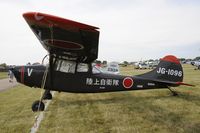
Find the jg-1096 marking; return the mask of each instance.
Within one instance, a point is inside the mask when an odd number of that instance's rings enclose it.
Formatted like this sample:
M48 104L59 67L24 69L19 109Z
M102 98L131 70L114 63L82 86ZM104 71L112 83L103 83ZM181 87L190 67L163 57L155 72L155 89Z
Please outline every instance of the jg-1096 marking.
M183 74L182 71L171 69L167 69L166 71L166 68L159 67L157 71L158 74L165 74L169 75L174 76L182 77Z

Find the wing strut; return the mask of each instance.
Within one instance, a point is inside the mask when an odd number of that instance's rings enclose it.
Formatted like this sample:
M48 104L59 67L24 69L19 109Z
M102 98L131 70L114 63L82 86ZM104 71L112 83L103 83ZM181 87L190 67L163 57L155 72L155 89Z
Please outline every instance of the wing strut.
M54 68L53 63L53 55L52 50L50 47L50 51L49 64L50 78L50 84L52 88L53 86L53 66ZM53 24L49 24L50 31L51 35L51 42L53 45Z
M54 65L53 60L54 62L53 58L53 54L51 49L50 47L49 54L49 65L47 65L44 73L41 85L41 88L45 90L43 94L40 99L40 100L35 101L32 106L32 110L33 112L40 111L44 111L45 107L45 103L44 105L43 100L48 99L48 100L52 99L52 94L50 93L50 89L47 89L46 90L45 87L46 84L48 73L49 75L50 88L53 88L54 84L53 83L53 71ZM49 25L51 36L51 41L53 45L53 24L51 24ZM44 59L46 57L45 55Z

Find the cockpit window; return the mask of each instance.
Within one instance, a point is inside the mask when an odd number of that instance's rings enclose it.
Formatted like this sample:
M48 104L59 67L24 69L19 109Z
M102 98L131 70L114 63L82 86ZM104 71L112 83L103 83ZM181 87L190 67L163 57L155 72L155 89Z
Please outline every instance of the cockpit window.
M88 64L83 63L79 63L77 67L77 72L88 72L89 69Z
M76 63L72 61L60 60L58 60L56 64L55 70L58 71L68 73L75 73L75 69Z
M82 73L89 72L89 64L83 63L77 63L74 61L62 60L58 59L60 60L56 60L55 66L54 70L57 71L63 72L66 73L76 73L74 72ZM92 73L95 74L102 73L102 71L97 66L93 65L92 69Z
M92 69L92 73L95 74L102 73L102 71L98 68L95 66L93 66Z

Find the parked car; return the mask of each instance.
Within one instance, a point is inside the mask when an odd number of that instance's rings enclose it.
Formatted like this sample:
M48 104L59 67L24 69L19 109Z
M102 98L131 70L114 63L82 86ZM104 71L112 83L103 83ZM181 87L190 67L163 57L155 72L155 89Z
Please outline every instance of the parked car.
M142 63L140 64L139 65L139 69L149 69L149 65L145 64L146 63Z

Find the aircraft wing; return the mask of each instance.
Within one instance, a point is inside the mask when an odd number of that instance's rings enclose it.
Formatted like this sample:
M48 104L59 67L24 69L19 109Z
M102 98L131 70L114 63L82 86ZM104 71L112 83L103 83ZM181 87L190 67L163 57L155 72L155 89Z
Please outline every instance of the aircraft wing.
M81 23L66 19L42 13L34 12L27 12L29 13L24 13L23 16L30 27L43 46L49 53L64 57L69 59L72 60L89 63L97 59L98 53L99 32L100 31L96 30L100 28Z

